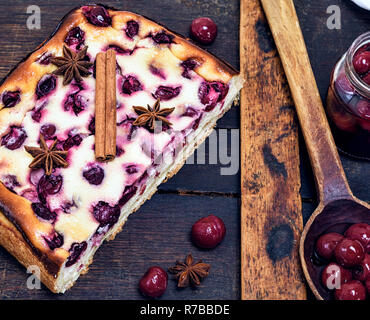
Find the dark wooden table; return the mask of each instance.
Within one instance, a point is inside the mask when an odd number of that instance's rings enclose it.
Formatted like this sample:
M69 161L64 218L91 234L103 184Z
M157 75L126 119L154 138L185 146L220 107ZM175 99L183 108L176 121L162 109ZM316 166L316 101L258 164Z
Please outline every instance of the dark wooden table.
M197 258L201 258L212 265L211 274L198 289L177 289L175 281L170 280L168 289L162 299L240 299L240 175L220 176L220 165L195 165L186 165L176 176L161 186L159 192L136 213L130 217L123 230L114 241L104 244L97 254L88 274L81 277L73 288L64 295L54 295L43 287L39 290L28 290L26 286L27 275L24 268L4 250L0 247L0 299L143 299L137 289L138 280L149 266L158 265L166 269L178 259L183 259L189 251ZM332 67L358 35L370 29L370 13L356 7L346 0L324 0L318 1L294 0L320 92L324 100ZM110 6L136 12L161 22L180 33L187 36L191 20L199 16L209 16L217 22L220 33L215 43L207 49L235 66L239 67L239 0L222 1L216 0L163 0L159 1L139 0L112 1L99 1ZM45 39L53 30L61 18L72 8L91 1L56 0L52 2L45 0L0 0L0 78L4 77L16 63ZM189 232L192 224L201 217L212 213L219 216L226 222L227 234L223 244L211 251L199 250L190 243ZM341 156L350 185L355 195L366 201L370 201L369 181L370 177L370 164ZM308 158L303 141L301 141L301 193L303 204L302 213L305 222L316 206L315 188ZM26 10L28 5L38 5L41 10L41 30L28 30L26 24L27 15ZM326 12L328 5L337 4L341 11L341 30L329 30L325 24L329 16ZM239 129L239 108L235 107L218 122L217 129Z

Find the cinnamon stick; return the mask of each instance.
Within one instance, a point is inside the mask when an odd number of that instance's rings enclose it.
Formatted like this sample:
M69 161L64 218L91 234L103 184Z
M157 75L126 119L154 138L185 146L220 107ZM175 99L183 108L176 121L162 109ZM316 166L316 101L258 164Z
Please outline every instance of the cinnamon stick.
M106 84L105 112L106 125L105 128L105 160L110 161L114 159L116 155L116 117L117 119L116 110L116 54L115 50L111 49L106 52L106 74L105 78Z
M105 161L106 155L105 157L106 126L106 57L105 53L98 53L96 59L96 78L95 101L95 156L98 161Z

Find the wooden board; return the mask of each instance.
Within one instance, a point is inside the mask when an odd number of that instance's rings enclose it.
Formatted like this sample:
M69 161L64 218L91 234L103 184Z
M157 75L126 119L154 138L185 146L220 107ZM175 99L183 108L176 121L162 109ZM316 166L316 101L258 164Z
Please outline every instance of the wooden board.
M241 96L241 197L242 201L241 212L241 287L242 299L306 299L306 292L301 272L298 254L298 242L303 225L301 211L298 137L295 113L284 73L266 22L259 0L241 0L240 39L240 58L241 70L245 77L246 83Z

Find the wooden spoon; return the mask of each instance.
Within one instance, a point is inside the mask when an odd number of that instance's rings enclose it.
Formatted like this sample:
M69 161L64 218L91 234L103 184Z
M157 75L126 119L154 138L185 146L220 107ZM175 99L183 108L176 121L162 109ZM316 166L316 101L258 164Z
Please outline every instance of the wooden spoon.
M332 231L343 232L350 224L362 222L370 224L370 205L354 197L347 182L327 120L314 77L296 13L292 0L261 0L265 12L287 77L310 158L314 173L319 197L319 204L307 223L302 234L300 242L300 256L303 270L310 288L318 299L332 299L332 294L321 285L321 271L324 267L313 264L313 258L315 243L317 239L321 234Z

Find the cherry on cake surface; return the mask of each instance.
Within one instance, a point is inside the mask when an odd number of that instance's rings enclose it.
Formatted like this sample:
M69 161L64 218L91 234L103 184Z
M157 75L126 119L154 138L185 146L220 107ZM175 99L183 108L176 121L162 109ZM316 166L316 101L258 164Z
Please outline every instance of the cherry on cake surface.
M213 110L217 103L222 101L226 96L228 92L228 86L220 82L204 82L200 85L199 89L198 94L200 100L202 104L206 106L205 111L209 112L209 111Z
M181 90L181 86L174 87L166 86L159 86L156 90L153 96L155 99L159 99L162 101L167 101L178 96L180 94Z
M83 242L79 243L76 242L72 243L70 250L69 249L70 255L67 260L65 266L68 267L69 267L75 264L79 259L82 253L86 250L87 246L87 244L84 240Z
M83 13L86 17L89 22L94 25L100 27L107 27L111 25L111 17L110 17L108 12L104 7L100 6L86 6L82 8Z
M130 186L126 186L124 190L120 200L119 201L119 206L124 206L133 196L136 192L137 191L137 187L132 185Z
M51 221L51 222L55 220L57 216L55 212L51 212L48 207L45 204L38 202L34 203L32 203L31 206L33 210L36 215L44 220Z
M87 104L86 101L83 96L82 96L77 93L75 93L68 96L64 103L64 110L67 111L73 110L74 114L77 116L84 110L87 108Z
M56 132L56 126L53 124L47 123L49 124L43 124L40 129L40 134L47 140L49 140L53 138Z
M70 149L75 146L79 146L81 143L83 139L81 135L79 134L72 135L70 134L68 138L64 141L63 145L63 149L66 151L68 151Z
M10 130L7 134L2 137L1 145L11 150L15 150L21 147L26 139L27 138L27 134L24 128L17 126L12 126L11 125Z
M216 38L217 34L217 26L214 21L210 18L205 17L201 17L193 20L190 27L190 33L193 39L194 39L203 44L207 45L213 43Z
M96 164L94 164L87 166L83 171L83 176L90 184L95 185L99 185L101 184L103 180L105 175L104 173L104 169L100 166Z
M79 46L84 43L85 32L79 27L75 27L68 32L66 37L64 41L68 46L72 46L74 45Z
M130 95L135 92L137 92L143 90L143 87L139 80L134 76L130 75L129 75L125 77L124 78L122 86L122 93Z
M38 123L40 122L42 118L44 113L45 113L44 110L47 104L46 101L44 101L40 104L36 104L36 105L31 111L31 117L34 121Z
M5 91L2 97L2 101L4 105L4 108L11 108L13 107L20 102L20 91L18 90L14 91Z
M7 188L10 190L14 191L15 188L21 186L16 176L11 174L8 174L4 176L1 181L5 186Z
M195 59L188 59L184 61L179 65L183 68L183 72L182 75L184 78L191 79L190 71L195 69L199 64Z
M172 42L174 38L171 34L169 34L164 31L162 31L152 36L152 39L158 44L168 44L172 43Z
M112 226L117 222L120 215L120 209L117 205L113 207L108 204L108 203L103 201L99 201L97 205L93 207L93 215L95 218L100 224L100 226Z
M37 185L37 190L39 198L42 203L46 203L46 200L47 196L52 195L59 193L62 187L63 183L63 177L60 175L54 175L52 174L48 176L46 174L42 176Z
M127 22L125 32L128 38L129 37L131 39L137 35L139 31L139 26L138 22L134 21L135 20L131 20Z
M64 241L64 237L60 234L58 232L54 232L50 237L44 237L45 240L51 250L53 250L62 246L63 246Z
M48 75L43 76L38 83L36 89L36 94L38 99L42 98L42 97L46 96L52 92L56 87L56 83L57 81L56 76L55 76L51 74L46 74Z

